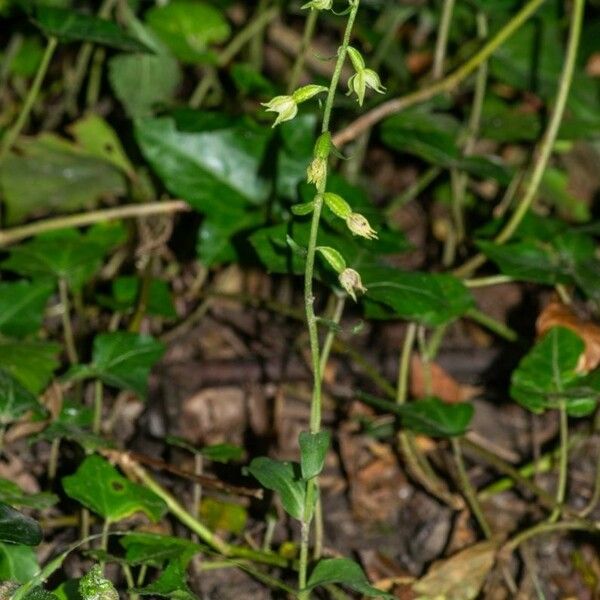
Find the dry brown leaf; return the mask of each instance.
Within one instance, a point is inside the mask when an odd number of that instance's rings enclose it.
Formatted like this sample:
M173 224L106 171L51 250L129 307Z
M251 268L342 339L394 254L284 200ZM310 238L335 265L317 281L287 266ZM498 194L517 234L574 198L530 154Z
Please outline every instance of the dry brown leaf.
M586 72L588 76L593 77L600 77L600 52L594 52L589 58L586 65Z
M550 302L539 316L536 323L536 329L539 336L543 335L551 328L557 326L561 326L571 330L581 337L585 344L585 352L581 357L577 368L577 372L586 373L595 369L600 365L600 326L590 321L585 321L581 319L566 305L559 302Z
M418 398L423 398L429 396L435 396L448 403L456 403L469 401L475 397L481 392L480 388L459 383L439 365L433 362L429 364L431 384L431 389L427 390L426 379L427 381L427 373L424 364L419 355L415 353L411 358L410 389L412 396Z
M436 600L442 598L446 600L473 600L478 596L488 574L494 564L497 548L496 541L486 541L474 545L444 560L436 561L430 568L427 574L413 585L413 590L417 595L415 600Z

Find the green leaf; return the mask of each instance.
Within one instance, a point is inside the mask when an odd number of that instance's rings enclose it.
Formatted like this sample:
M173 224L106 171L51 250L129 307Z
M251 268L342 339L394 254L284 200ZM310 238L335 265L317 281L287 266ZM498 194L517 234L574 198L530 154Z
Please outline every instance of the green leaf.
M33 20L36 25L47 35L56 37L65 42L78 41L83 41L96 43L127 51L145 52L149 49L141 42L120 29L116 23L90 15L78 12L71 9L65 9L41 5L37 6Z
M23 244L10 248L10 255L1 265L6 269L33 278L45 278L64 279L73 290L77 290L90 280L101 265L106 254L123 240L125 230L119 225L94 227L83 234L73 229L66 229L43 234Z
M121 54L111 58L108 63L109 79L112 88L115 95L123 105L128 116L134 118L151 116L155 108L170 104L181 81L181 72L177 61L171 56L167 54L150 55L146 54Z
M189 557L183 557L169 562L166 568L154 582L142 588L134 588L133 592L142 595L149 595L155 597L160 597L171 598L175 600L197 600L197 598L191 591L187 583L186 569L189 561Z
M17 147L18 152L11 152L0 164L0 185L6 206L6 219L9 225L23 221L30 214L51 212L54 214L88 209L96 205L100 198L124 195L127 188L122 174L110 163L105 160L87 152L74 144L54 134L46 133L33 138L19 140Z
M104 576L102 567L95 565L79 580L79 590L82 600L119 600L119 595L111 581Z
M23 337L29 334L37 332L42 324L45 308L54 286L50 283L42 281L30 282L22 280L17 282L5 283L0 283L0 332L9 336Z
M473 297L461 281L450 275L413 272L403 272L393 268L392 267L365 267L360 270L363 283L368 290L364 298L367 316L374 318L401 318L409 320L416 320L426 325L435 326L449 322L461 316L474 305ZM388 309L374 303L383 303Z
M264 204L268 196L269 186L259 171L265 156L269 139L272 134L269 129L256 126L246 119L237 119L194 111L177 112L178 118L140 119L136 121L135 130L137 140L144 155L171 193L186 200L196 209L211 216L220 215L236 221L248 206Z
M260 457L252 460L248 470L265 488L277 492L281 498L282 504L287 513L299 520L303 517L306 483L300 478L299 465L294 463L278 461L265 457Z
M132 483L127 479L119 474L117 470L102 458L96 455L87 457L79 467L75 474L63 478L62 483L65 493L102 517L112 522L116 522L128 517L137 512L144 512L152 522L157 522L166 511L167 507L163 500L143 486Z
M58 497L54 494L47 492L43 492L31 494L26 493L16 484L6 479L0 478L0 502L13 506L33 508L40 510L48 508L54 505L58 502Z
M131 178L135 178L135 170L124 150L118 135L110 125L100 116L90 113L69 126L68 130L77 142L79 146L89 154L112 164Z
M120 538L119 542L126 551L125 559L129 565L149 565L157 567L161 567L165 562L185 556L189 556L202 551L204 547L187 539L178 537L149 533L136 532L134 533L129 533Z
M0 542L0 581L13 581L23 584L29 583L31 580L39 571L35 550L29 546Z
M323 468L330 441L330 433L327 431L321 431L317 433L301 432L299 438L299 442L301 453L301 470L303 479L308 480L319 475Z
M225 443L202 447L199 451L204 457L215 462L224 463L241 460L244 454L244 449L236 445Z
M108 385L133 391L141 398L146 398L149 374L152 367L160 358L164 352L164 345L150 336L127 332L113 332L115 333L99 334L94 338L93 347L92 361L89 365L73 367L67 374L67 378L78 380L92 378L98 378Z
M598 397L598 393L590 393L587 389L578 390L578 383L583 382L583 376L577 373L577 367L585 346L583 340L571 330L561 327L552 327L521 361L512 375L510 392L512 397L524 407L536 413L542 413L545 409L559 408L561 401L565 401L569 412L574 409L574 416L582 413L581 402L588 406L584 408L593 409Z
M246 508L238 504L223 501L207 497L203 497L200 507L200 516L203 522L213 531L222 531L239 535L243 533L247 523L248 515Z
M82 600L81 596L79 592L79 579L69 579L61 584L53 590L54 595L56 596L57 600Z
M147 11L145 18L148 25L169 48L179 60L192 64L197 63L214 62L217 56L208 48L212 44L225 42L231 34L231 28L222 13L208 3L190 0L173 0L167 4L154 7Z
M473 405L466 403L448 404L435 397L420 400L400 405L396 403L361 392L358 397L365 403L378 409L398 415L401 419L403 427L412 431L435 437L450 437L463 435L467 430L474 414Z
M316 587L332 584L340 584L345 585L362 594L369 596L378 596L388 598L391 600L395 597L371 586L365 574L360 565L350 559L342 558L335 558L333 559L323 559L319 560L311 572L307 584L307 589L312 589Z
M37 397L28 389L23 386L13 375L0 367L0 426L5 426L16 421L28 411L42 413L42 407L38 401ZM0 366L2 363L0 351Z
M7 340L0 342L0 368L12 375L21 385L34 394L41 392L49 382L55 370L60 365L56 357L61 348L58 344L38 342L14 342ZM21 391L17 392L18 397L25 400Z
M36 521L14 509L8 505L0 501L0 542L7 542L29 546L34 546L39 544L42 539L42 531L39 525Z

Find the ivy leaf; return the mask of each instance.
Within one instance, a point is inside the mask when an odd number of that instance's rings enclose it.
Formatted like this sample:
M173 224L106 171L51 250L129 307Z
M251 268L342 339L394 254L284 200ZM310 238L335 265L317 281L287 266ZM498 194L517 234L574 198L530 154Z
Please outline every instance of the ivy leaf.
M42 408L37 398L31 391L26 388L8 372L0 368L0 425L5 426L17 420L27 412L31 410L40 413L42 412Z
M144 512L152 522L157 522L166 511L167 507L163 500L143 486L132 483L124 477L104 459L96 455L87 457L79 467L75 474L63 478L62 483L65 493L102 517L112 522L116 522L128 517L137 512Z
M374 318L401 318L409 320L416 320L426 325L435 326L447 323L461 316L474 305L473 297L461 281L450 275L413 272L404 272L388 266L363 267L360 271L363 283L368 291L364 298L367 316ZM384 307L375 303L382 303Z
M184 62L193 64L198 63L214 62L216 58L215 54L209 50L209 45L221 43L227 40L231 33L231 28L221 12L208 3L191 0L173 0L168 4L154 7L146 12L145 19L148 25L169 48L173 53L175 57Z
M312 589L319 586L324 586L330 584L340 584L345 585L362 594L368 596L376 596L383 597L393 600L395 597L371 586L365 574L360 565L350 559L342 558L335 558L333 559L320 559L312 570L307 583L307 589Z
M23 584L29 583L39 571L35 550L31 547L25 545L0 542L0 581L11 581Z
M187 583L186 569L189 561L189 557L182 557L170 561L165 569L155 581L143 588L136 588L132 591L137 594L171 598L175 600L197 600L197 598L190 589Z
M299 437L299 441L301 453L301 470L303 479L308 480L319 475L323 468L327 452L330 442L330 433L327 431L321 431L317 433L301 432Z
M203 546L183 538L150 533L134 532L136 533L129 533L119 539L119 543L125 548L126 552L125 558L128 564L135 565L145 564L157 567L161 567L165 562L178 558L195 554L203 550Z
M0 368L11 375L25 388L33 394L37 394L43 390L50 381L55 370L60 365L56 357L61 348L58 344L39 342L15 342L7 340L0 342ZM23 392L17 392L18 396L24 400ZM4 385L0 378L0 390ZM10 386L4 389L10 391Z
M7 542L29 546L34 546L39 544L42 539L42 531L39 525L36 521L14 509L8 505L0 501L0 542Z
M0 478L0 502L14 506L33 508L40 510L51 507L58 502L58 497L54 494L47 492L43 492L32 494L27 494L16 484L6 479Z
M264 487L278 493L281 499L283 506L287 513L298 520L302 519L304 508L305 493L306 483L300 478L299 467L296 463L277 461L263 456L252 460L248 470Z
M91 365L77 366L70 369L66 376L68 379L77 380L92 378L98 378L108 385L132 391L142 398L146 398L148 383L148 378L151 368L160 358L164 351L164 345L150 336L127 332L116 332L97 335L94 339Z
M5 283L0 283L0 332L8 336L23 337L38 331L42 324L46 304L53 290L53 284L42 281L31 282L23 280L17 282Z
M567 403L567 411L576 416L587 414L593 410L599 395L585 388L578 390L578 384L584 382L585 378L577 372L578 363L585 348L583 340L571 330L561 327L552 327L521 361L512 375L510 392L512 397L524 407L536 413L541 413L547 409L558 408L562 399Z
M64 279L72 289L78 290L93 276L100 266L105 255L124 240L125 231L121 224L115 225L104 225L93 227L83 234L74 229L66 229L47 233L25 243L11 248L9 258L2 263L5 269L33 278L43 278Z
M100 44L127 51L145 52L149 49L141 42L120 29L115 22L94 16L63 8L42 5L37 5L33 21L46 35L56 37L65 42L84 41Z

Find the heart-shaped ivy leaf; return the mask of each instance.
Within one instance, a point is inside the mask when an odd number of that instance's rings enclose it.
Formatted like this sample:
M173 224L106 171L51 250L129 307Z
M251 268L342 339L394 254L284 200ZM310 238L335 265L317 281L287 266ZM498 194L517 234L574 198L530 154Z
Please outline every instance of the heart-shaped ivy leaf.
M5 283L0 283L0 332L8 336L22 337L38 331L42 323L45 307L53 289L53 284L42 281L31 282L23 280L17 282Z
M0 541L31 546L38 545L42 539L42 531L39 525L36 521L14 509L6 504L0 502Z
M3 370L9 374L31 393L36 394L42 391L49 382L55 370L59 364L57 357L60 348L59 344L40 342L31 342L0 340L0 364ZM0 382L0 390L4 384Z
M0 368L0 425L4 426L17 420L28 411L42 412L42 407L35 396L8 372Z

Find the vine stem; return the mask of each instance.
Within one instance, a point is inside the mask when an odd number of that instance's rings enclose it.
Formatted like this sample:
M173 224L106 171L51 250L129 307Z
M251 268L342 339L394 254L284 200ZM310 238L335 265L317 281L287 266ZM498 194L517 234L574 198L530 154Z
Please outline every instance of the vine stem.
M103 402L104 390L102 381L99 379L94 380L94 405L93 426L92 430L94 434L99 435L101 431L102 417Z
M316 26L319 11L315 9L311 9L306 21L300 48L292 69L287 91L289 95L295 90L298 84L303 67L305 62L306 56L312 40Z
M433 78L437 80L443 76L444 64L447 48L450 28L455 2L455 0L444 0L434 55L433 72Z
M62 320L65 346L68 358L71 365L76 365L78 362L78 356L75 344L70 312L70 305L67 281L63 278L60 278L58 282L59 294L62 310Z
M570 21L570 29L565 58L561 74L555 103L548 126L540 142L536 153L537 155L526 189L515 210L506 224L494 239L496 244L504 244L513 236L534 201L553 150L564 114L574 74L578 49L581 35L585 6L585 0L574 0L572 15ZM485 255L477 254L453 273L458 276L464 276L469 274L486 262Z
M559 409L559 427L560 431L559 462L559 472L556 496L556 507L549 518L549 522L555 522L561 514L561 508L565 500L567 484L568 474L569 440L568 429L568 416L566 403L566 399L561 399Z
M98 210L62 217L52 218L5 230L0 232L0 247L6 246L41 233L63 229L69 227L80 227L111 220L141 217L158 214L190 211L190 206L182 200L173 200L150 203L126 205L118 207Z
M449 92L455 88L484 62L535 13L545 0L529 0L496 35L473 56L457 69L442 79L426 87L401 97L385 102L357 119L339 132L333 137L333 141L336 146L341 147L354 139L363 132L369 129L386 117L428 100L441 93Z
M323 195L327 187L327 172L320 182L315 199L306 258L304 294L306 319L309 337L313 378L313 387L310 420L310 433L319 433L321 425L321 391L322 387L318 325L314 307L314 294L313 285L315 258L320 218L323 205ZM301 543L298 582L300 591L299 600L307 600L310 596L310 591L306 590L310 525L313 514L313 506L316 494L317 478L312 478L307 481L301 528ZM338 55L328 92L323 115L322 134L329 131L334 100L351 37L354 24L361 0L353 0L351 6L342 43L338 50Z
M33 106L39 94L40 90L51 60L57 46L57 39L54 37L49 37L44 54L37 71L34 80L26 98L20 113L15 123L5 135L0 146L0 162L3 161L21 132L27 120Z

